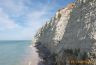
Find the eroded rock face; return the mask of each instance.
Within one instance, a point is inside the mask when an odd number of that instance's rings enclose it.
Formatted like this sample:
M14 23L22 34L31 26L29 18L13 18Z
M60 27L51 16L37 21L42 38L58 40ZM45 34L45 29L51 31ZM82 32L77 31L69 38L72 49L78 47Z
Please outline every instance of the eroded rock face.
M42 27L36 35L37 42L38 41L43 43L41 44L43 44L49 48L49 49L54 51L51 52L55 51L53 49L53 46L55 50L55 47L59 44L63 37L65 30L66 27L68 23L68 21L70 17L70 12L72 11L73 3L71 7L71 4L69 7L69 5L65 8L61 9L57 11L55 16L48 22L45 24L46 25Z
M91 60L89 61L91 62L92 60L92 63L87 64L89 63L85 63L85 65L91 65L96 65L96 0L78 0L74 3L76 4L72 3L65 8L58 10L55 16L39 30L38 34L36 34L35 38L36 42L40 42L49 49L51 53L55 53L57 55L56 57L56 61L57 65L73 65L69 63L68 64L68 60L75 58L73 59L77 60L82 61L82 60L87 62L89 62L85 60ZM82 64L79 65L84 65L84 64L80 63ZM76 64L77 63L73 64L76 65Z

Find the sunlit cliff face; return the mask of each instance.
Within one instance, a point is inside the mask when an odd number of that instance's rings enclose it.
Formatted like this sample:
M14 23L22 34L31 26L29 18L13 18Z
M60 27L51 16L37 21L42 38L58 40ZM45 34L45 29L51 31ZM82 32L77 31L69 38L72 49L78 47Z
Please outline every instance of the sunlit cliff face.
M67 8L70 9L74 8L76 6L74 5L76 4L72 3L68 5Z

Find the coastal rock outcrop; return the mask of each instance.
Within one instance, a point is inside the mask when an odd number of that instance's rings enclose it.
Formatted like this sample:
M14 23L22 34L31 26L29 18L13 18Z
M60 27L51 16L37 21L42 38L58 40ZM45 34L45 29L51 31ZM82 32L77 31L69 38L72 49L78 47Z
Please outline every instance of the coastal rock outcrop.
M58 65L78 65L76 64L81 65L96 65L96 0L76 0L76 2L74 3L69 4L69 5L64 8L61 9L57 11L55 15L50 21L46 22L46 23L37 33L34 38L34 43L40 43L46 47L47 48L48 48L51 53L51 54L55 55L55 65L57 64Z

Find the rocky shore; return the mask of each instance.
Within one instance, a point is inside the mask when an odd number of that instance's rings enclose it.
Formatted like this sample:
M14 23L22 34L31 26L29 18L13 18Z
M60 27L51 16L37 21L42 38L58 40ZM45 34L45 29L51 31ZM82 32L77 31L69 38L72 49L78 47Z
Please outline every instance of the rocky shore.
M35 47L37 48L37 52L39 55L40 59L43 59L37 64L40 65L55 65L55 58L54 57L47 48L40 43L38 43L40 42L36 43Z

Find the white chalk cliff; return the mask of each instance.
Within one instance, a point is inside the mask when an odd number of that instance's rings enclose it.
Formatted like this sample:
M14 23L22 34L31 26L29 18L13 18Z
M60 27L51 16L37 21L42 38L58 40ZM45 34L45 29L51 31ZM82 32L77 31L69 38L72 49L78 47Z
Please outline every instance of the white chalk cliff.
M35 43L40 43L49 49L52 54L56 54L56 64L59 65L73 65L67 62L67 61L74 58L77 60L82 60L86 59L92 61L92 63L87 64L86 62L85 65L91 65L96 65L96 0L76 0L76 2L74 3L69 4L69 5L64 8L61 9L56 12L55 16L42 27L37 33L34 38ZM84 65L84 64L81 63L80 65ZM86 57L84 56L85 54L86 56Z

